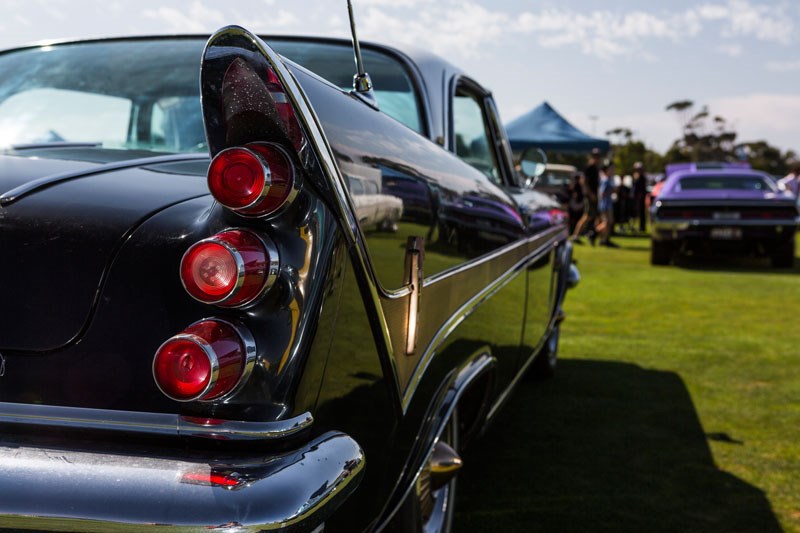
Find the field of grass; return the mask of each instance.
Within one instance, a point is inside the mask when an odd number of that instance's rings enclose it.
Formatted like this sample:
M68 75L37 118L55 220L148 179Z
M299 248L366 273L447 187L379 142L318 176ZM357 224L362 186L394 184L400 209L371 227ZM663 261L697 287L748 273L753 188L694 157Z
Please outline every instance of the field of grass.
M800 531L800 270L772 270L766 260L684 259L677 266L651 267L648 238L620 238L621 249L575 247L583 280L567 297L561 340L561 358L556 377L548 382L524 381L481 440L465 453L466 466L459 478L455 531Z

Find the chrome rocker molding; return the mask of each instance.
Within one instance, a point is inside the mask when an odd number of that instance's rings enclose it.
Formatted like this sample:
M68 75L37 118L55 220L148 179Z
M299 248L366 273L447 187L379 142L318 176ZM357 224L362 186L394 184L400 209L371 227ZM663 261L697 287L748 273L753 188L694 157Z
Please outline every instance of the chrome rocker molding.
M216 440L249 441L281 439L298 433L312 425L314 417L308 412L286 420L266 422L238 421L183 416L178 414L152 413L13 403L0 403L0 423L47 427L56 427L81 430L92 430L126 432L154 436L203 438Z
M0 455L0 468L4 472L0 484L0 522L3 528L49 530L129 532L198 532L205 531L248 532L278 530L314 531L357 486L365 464L363 451L355 441L343 433L329 432L295 450L280 454L254 455L222 461L195 459L120 455L46 449L15 445ZM110 502L127 502L125 506L116 505L114 515L107 510Z

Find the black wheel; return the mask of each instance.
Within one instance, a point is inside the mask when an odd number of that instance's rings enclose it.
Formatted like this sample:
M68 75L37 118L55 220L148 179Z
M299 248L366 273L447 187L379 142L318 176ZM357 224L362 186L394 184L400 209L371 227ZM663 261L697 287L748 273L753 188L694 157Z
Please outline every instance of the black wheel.
M439 437L433 451L417 477L409 494L386 530L393 532L447 533L451 531L454 512L456 477L452 477L445 483L441 483L441 474L437 476L435 458L440 457L442 452L447 456L456 457L458 465L455 469L460 468L460 459L455 452L458 448L456 409Z
M673 251L673 246L669 243L654 240L651 244L651 265L668 265L672 259Z
M793 240L776 247L771 257L771 263L774 268L791 268L794 266L795 248L795 244Z
M544 345L536 355L531 367L531 376L538 379L546 379L552 377L555 373L558 357L558 351L560 332L560 324L556 324L547 339Z

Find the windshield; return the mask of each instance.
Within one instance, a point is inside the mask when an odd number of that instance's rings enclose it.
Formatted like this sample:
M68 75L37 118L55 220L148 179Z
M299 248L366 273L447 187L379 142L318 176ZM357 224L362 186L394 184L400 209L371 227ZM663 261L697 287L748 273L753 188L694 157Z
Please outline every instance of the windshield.
M90 143L109 148L163 152L207 152L199 94L199 66L205 39L180 39L125 40L45 46L0 54L0 148L55 143ZM382 111L420 133L421 127L418 100L409 77L399 62L378 52L365 50L364 60L376 86L376 93ZM276 51L344 89L351 88L354 67L351 50L348 46L316 42L269 40Z
M569 185L572 181L575 171L566 170L546 169L539 179L539 184L546 186L556 186L560 187Z
M775 192L775 188L769 180L758 176L742 176L720 175L714 175L710 176L694 176L681 178L678 185L677 190L734 190Z

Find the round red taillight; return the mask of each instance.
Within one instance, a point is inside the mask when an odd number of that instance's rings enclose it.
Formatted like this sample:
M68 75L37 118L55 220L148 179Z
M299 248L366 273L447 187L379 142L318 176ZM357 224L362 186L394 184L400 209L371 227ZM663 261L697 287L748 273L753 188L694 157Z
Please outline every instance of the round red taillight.
M285 152L276 145L268 143L252 143L242 147L227 148L216 155L209 166L208 175L208 183L210 192L221 204L241 214L249 216L263 216L275 213L293 197L296 192L293 166Z
M210 191L220 203L232 209L241 209L251 206L261 198L268 186L269 169L259 155L245 148L231 148L221 152L212 160L208 172L208 182Z
M217 319L209 319L195 323L179 334L171 338L159 347L153 361L153 375L157 386L168 397L177 401L203 401L219 399L231 395L243 385L252 368L255 358L255 344L252 337L246 329Z
M232 229L203 240L190 247L182 258L180 269L181 280L188 293L200 302L229 307L241 306L251 303L273 283L279 268L277 248L267 237L260 238L250 231L237 229Z

